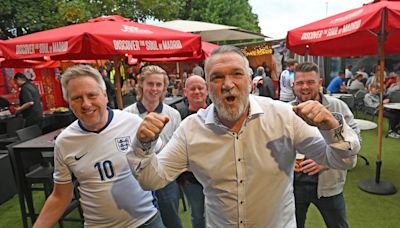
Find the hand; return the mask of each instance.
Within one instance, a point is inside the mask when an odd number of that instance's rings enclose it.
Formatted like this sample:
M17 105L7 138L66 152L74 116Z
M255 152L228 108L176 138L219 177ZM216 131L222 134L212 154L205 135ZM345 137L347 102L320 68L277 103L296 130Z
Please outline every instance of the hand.
M306 160L300 163L301 165L300 171L309 175L310 176L315 174L318 173L324 169L324 167L320 165L313 160L309 159ZM296 171L296 168L295 169Z
M150 141L160 134L164 127L169 121L169 117L152 112L147 115L144 118L137 132L137 137L140 142L148 142Z
M295 164L294 171L297 172L301 172L302 171L301 167L302 169L301 165L299 165L296 161Z
M15 110L13 114L17 115L17 114L21 113L21 107L15 107Z
M307 123L312 126L315 126L322 130L327 130L334 129L338 127L339 127L339 123L334 117L331 112L324 107L320 102L312 100L311 100L304 102L297 105L293 107L293 111Z

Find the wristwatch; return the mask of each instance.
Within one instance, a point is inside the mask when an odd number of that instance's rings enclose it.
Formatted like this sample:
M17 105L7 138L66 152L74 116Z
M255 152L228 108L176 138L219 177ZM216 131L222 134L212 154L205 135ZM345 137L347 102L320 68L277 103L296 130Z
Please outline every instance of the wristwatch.
M332 114L335 119L339 122L339 128L338 126L335 130L334 128L334 137L340 140L343 139L342 133L343 131L343 118L342 114L333 112Z

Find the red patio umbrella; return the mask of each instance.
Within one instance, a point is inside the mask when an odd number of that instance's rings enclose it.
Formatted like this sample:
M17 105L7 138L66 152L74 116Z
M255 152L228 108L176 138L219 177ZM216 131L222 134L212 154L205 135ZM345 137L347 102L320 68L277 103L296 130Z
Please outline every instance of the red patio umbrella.
M129 19L118 16L105 16L92 19L85 23L67 26L35 33L19 37L5 41L0 44L0 48L3 53L3 57L7 60L27 59L34 60L52 60L105 59L114 59L115 64L119 64L121 56L131 55L135 58L170 57L188 57L201 55L201 37L195 34L187 33L145 24L137 23ZM120 94L119 67L115 67L116 71L116 82L117 94ZM120 95L117 98L118 107L122 109L122 99Z
M178 62L190 60L201 60L207 58L215 48L219 47L219 45L203 41L201 43L201 49L202 51L200 55L189 57L179 57L159 58L143 58L142 61L151 62Z
M371 193L380 194L394 194L397 190L393 185L386 181L380 180L382 145L382 134L383 108L382 99L384 88L384 54L391 54L400 53L400 0L376 0L371 3L365 4L361 7L338 14L309 24L292 30L288 32L286 45L288 49L301 55L330 56L353 56L374 55L379 54L380 60L380 67L379 78L381 89L381 100L379 108L378 131L378 144L376 176L374 180L369 180L360 182L359 187L363 190Z
M400 38L400 4L399 0L375 0L375 1L358 8L341 13L306 25L289 31L286 44L287 48L296 53L303 55L307 54L318 56L353 56L376 55L379 45L379 34L385 35L385 41L382 45L386 54L391 54L400 53L399 36ZM384 33L380 34L383 28Z

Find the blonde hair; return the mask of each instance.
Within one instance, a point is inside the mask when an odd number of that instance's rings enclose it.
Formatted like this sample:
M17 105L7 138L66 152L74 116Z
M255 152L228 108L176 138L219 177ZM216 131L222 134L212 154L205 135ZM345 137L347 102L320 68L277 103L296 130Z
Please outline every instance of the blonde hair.
M160 97L160 101L161 103L164 99L167 93L167 89L169 84L169 81L168 76L165 70L160 67L156 65L149 65L144 67L143 67L140 74L138 78L138 82L136 86L137 94L137 101L141 101L143 97L143 83L146 77L153 74L159 74L163 75L164 87L162 93Z

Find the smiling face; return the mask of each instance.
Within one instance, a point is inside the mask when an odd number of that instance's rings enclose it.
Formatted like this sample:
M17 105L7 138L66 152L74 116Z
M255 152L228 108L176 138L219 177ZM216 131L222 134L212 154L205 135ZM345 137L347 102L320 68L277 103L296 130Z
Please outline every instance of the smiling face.
M210 98L213 102L217 111L218 116L221 121L235 122L245 115L249 104L249 97L251 82L251 78L243 57L236 53L230 52L222 53L211 56L208 60L206 70L207 80Z
M162 95L164 88L164 75L155 73L146 76L142 82L143 94L142 103L145 104L149 103L152 104L157 104L160 102L160 98Z
M108 118L107 103L108 101L107 96L105 91L103 91L95 79L91 77L87 76L81 76L72 79L69 81L66 88L68 92L68 101L71 109L75 115L81 122L86 129L92 131L97 131L104 127L107 122Z
M320 94L319 96L320 86L320 80L317 73L318 72L312 71L308 72L296 72L295 75L293 90L298 99L303 102L310 100L320 100Z
M186 97L187 97L189 105L189 109L193 111L197 111L198 109L206 106L206 98L208 94L205 80L201 77L196 75L193 75L187 79L184 90L183 90L185 98Z

